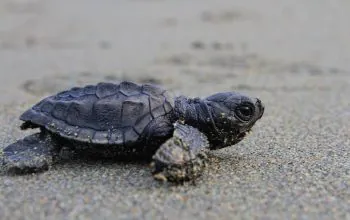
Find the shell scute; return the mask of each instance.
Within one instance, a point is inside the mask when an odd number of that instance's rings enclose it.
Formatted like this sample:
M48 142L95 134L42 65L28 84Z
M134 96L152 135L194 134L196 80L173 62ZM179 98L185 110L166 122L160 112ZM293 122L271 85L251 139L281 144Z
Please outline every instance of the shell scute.
M92 116L88 119L97 127L95 128L101 130L105 130L112 129L118 127L122 124L121 116L122 110L122 106L119 101L118 96L109 96L109 97L102 99L97 100L94 104L92 108Z
M115 95L119 90L119 89L118 85L111 83L101 83L97 84L96 92L96 96L99 98L103 98L108 96Z
M120 83L119 87L120 85L119 91L125 95L127 96L138 95L139 95L141 91L141 87L138 85L134 83L126 81L125 81L121 83Z

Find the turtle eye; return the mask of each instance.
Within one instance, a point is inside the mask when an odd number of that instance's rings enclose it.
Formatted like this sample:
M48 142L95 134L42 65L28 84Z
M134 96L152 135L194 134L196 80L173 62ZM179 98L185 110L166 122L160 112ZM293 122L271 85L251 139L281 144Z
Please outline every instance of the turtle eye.
M240 120L244 121L248 121L253 117L254 113L254 109L252 105L247 103L244 103L236 107L235 112L236 115Z

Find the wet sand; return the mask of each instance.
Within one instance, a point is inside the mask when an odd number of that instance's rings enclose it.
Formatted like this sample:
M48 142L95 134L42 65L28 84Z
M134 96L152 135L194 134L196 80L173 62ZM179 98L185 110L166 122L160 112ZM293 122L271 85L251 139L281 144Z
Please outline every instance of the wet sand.
M158 83L178 94L203 97L219 91L237 90L260 98L266 104L265 115L254 128L253 132L242 142L232 147L212 152L212 160L209 167L195 185L187 184L178 186L158 183L151 178L149 165L141 163L115 163L99 161L70 161L54 166L46 173L12 177L2 172L0 176L0 219L243 219L350 219L350 45L349 41L350 31L348 27L350 3L346 1L289 1L285 0L247 1L172 1L150 0L116 1L70 0L63 1L43 0L2 0L0 4L0 121L2 125L0 129L1 148L30 133L18 131L19 122L18 117L21 112L47 95L73 86L102 81L116 81L127 80Z

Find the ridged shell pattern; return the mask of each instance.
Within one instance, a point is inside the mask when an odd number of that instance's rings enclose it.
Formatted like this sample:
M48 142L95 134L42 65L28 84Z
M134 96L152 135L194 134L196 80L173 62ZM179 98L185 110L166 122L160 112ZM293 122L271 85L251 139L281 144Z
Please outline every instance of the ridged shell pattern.
M89 85L85 87L76 87L66 91L61 92L53 96L47 97L22 114L20 119L45 128L52 132L56 133L63 137L74 140L96 144L106 144L121 145L138 141L143 131L152 120L160 116L168 114L172 111L173 97L165 90L153 85L140 85L130 82L124 81L119 84L107 83L100 83L96 85Z

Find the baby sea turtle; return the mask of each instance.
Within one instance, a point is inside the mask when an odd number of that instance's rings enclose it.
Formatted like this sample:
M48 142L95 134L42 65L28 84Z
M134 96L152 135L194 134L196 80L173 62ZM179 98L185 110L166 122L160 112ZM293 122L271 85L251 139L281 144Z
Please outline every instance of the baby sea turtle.
M44 99L22 114L19 118L24 122L20 129L40 128L40 132L28 136L10 145L3 149L3 163L10 170L24 172L36 172L45 170L59 159L62 147L68 147L79 155L87 153L104 157L130 159L141 158L152 159L154 177L161 180L178 181L190 180L200 175L206 164L206 155L209 150L217 149L233 145L242 140L257 120L263 116L264 106L258 98L251 98L235 92L218 93L203 99L180 96L175 98L167 91L157 86L147 84L141 85L125 81L119 84L105 83L70 89Z

